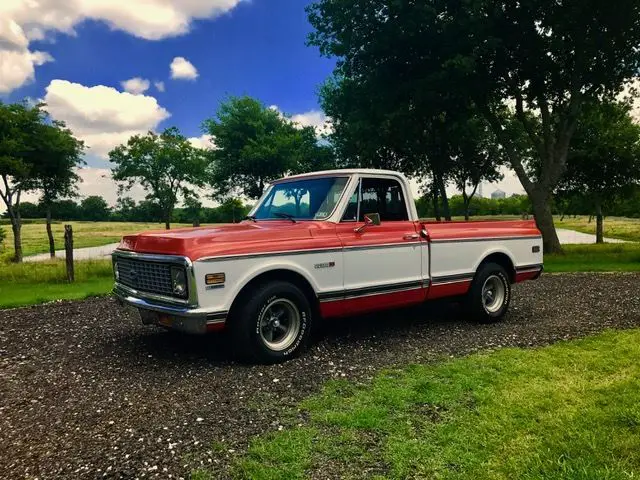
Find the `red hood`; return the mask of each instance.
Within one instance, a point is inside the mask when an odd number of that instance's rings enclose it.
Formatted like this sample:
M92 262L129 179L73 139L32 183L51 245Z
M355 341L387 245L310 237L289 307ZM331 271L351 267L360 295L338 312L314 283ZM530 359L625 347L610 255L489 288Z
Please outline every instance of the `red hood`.
M335 224L328 222L299 222L294 224L287 220L283 221L264 221L255 223L247 221L237 224L223 224L212 227L188 228L172 230L150 231L123 237L118 249L134 251L140 253L166 254L186 256L194 261L202 257L230 255L259 252L282 251L297 249L318 248L318 242L322 241L324 247L340 246L336 235L322 235L322 240L318 237L319 233L335 229ZM328 241L333 245L325 245Z

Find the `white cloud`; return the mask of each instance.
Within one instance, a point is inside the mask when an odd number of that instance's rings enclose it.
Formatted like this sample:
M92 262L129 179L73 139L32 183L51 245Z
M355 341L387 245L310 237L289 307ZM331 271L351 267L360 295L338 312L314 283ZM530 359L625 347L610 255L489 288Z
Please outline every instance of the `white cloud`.
M313 127L316 131L318 135L330 134L333 129L331 119L325 115L321 110L313 110L308 112L291 116L291 121L302 127Z
M91 152L105 159L110 150L117 145L126 142L132 135L145 133L156 128L158 124L170 116L169 112L159 105L154 97L143 95L136 95L119 91L114 88L101 85L89 87L64 80L53 80L46 89L45 101L49 112L53 118L65 121L77 137L85 141Z
M192 137L188 139L191 144L195 147L199 148L210 149L215 147L214 137L207 134L205 134L199 137Z
M31 57L29 50L29 41L48 39L48 33L58 33L75 34L74 28L85 20L92 20L106 23L111 29L124 31L134 36L150 40L156 40L186 34L190 29L194 19L214 18L230 11L244 0L147 0L141 1L117 0L0 0L0 93L6 93L34 79L34 68L43 57Z
M127 92L136 95L142 94L150 88L150 81L139 77L135 77L121 82L122 88Z
M171 75L171 79L180 79L195 80L199 75L197 70L194 65L183 57L175 57L170 65Z
M157 81L153 83L155 87L159 92L164 92L165 90L165 85L163 81Z

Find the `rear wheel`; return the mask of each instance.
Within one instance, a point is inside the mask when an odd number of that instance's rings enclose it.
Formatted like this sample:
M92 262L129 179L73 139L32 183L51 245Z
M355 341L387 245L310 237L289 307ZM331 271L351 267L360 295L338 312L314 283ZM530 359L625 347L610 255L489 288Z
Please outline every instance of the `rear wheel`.
M486 263L480 267L475 276L468 295L467 304L469 312L476 320L482 323L489 323L498 321L503 318L507 311L510 303L511 295L511 285L506 271L502 266L494 263Z
M234 348L240 357L245 360L269 364L283 362L300 354L307 345L310 336L312 317L312 311L308 300L303 292L292 283L280 281L270 281L248 291L240 298L231 319L230 332L233 336Z

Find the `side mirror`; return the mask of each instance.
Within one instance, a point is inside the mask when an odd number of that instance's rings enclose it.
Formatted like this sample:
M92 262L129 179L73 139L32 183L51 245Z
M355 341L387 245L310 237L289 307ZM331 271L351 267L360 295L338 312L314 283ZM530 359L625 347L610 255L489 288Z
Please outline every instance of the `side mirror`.
M381 224L380 215L377 213L373 213L369 214L364 214L364 224L354 229L354 232L358 233L362 233L365 229L370 226L376 226Z

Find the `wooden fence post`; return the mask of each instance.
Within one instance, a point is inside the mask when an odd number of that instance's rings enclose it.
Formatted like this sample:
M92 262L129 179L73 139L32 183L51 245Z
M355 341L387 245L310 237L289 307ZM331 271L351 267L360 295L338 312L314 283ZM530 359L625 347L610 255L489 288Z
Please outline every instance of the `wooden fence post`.
M66 263L67 279L70 283L74 283L74 273L73 250L73 232L72 225L64 225L65 232L64 236L65 242L65 249Z

